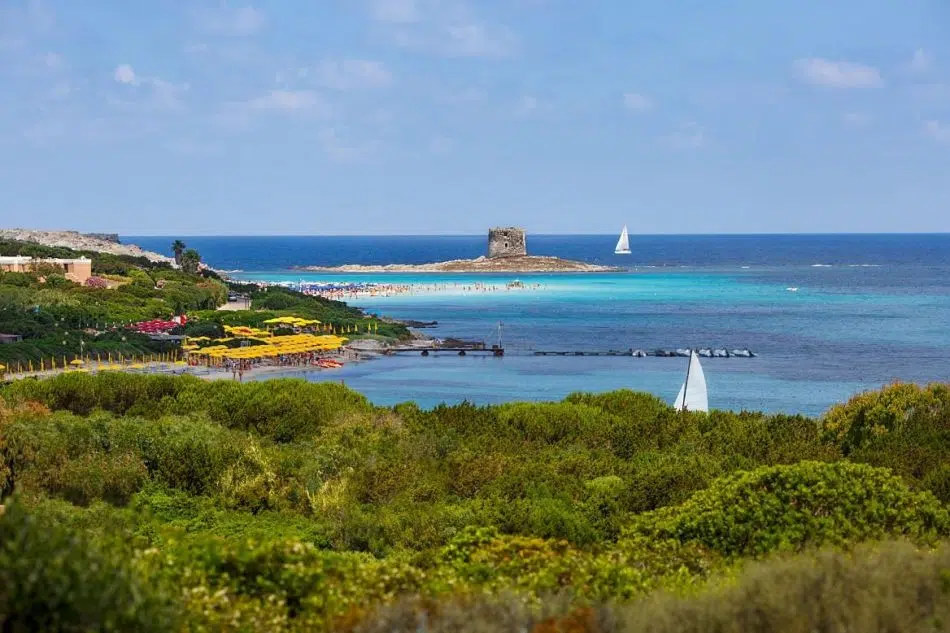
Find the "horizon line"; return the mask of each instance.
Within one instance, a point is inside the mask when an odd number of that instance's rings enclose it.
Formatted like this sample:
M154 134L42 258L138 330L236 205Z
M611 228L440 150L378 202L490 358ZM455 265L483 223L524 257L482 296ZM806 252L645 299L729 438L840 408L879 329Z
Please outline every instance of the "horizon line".
M363 234L351 233L196 233L192 234L178 233L120 233L119 238L157 238L162 237L199 238L310 237L337 237L360 238L376 237L399 238L437 238L441 237L484 238L486 233L406 233L402 234L378 233ZM950 236L950 231L904 231L824 232L796 232L696 233L632 233L629 238L642 237L777 237L802 236ZM527 233L528 237L598 237L613 236L617 233L588 233ZM80 231L80 233L106 233L101 231Z

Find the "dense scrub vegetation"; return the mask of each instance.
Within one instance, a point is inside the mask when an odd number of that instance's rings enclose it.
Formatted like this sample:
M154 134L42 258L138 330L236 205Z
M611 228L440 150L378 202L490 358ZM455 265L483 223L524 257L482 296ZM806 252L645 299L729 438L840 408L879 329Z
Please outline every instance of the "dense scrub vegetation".
M950 558L941 544L950 534L948 465L950 402L947 386L895 385L834 408L820 420L744 412L680 413L649 395L626 392L574 395L559 403L442 406L427 412L411 404L379 409L340 385L288 380L243 384L178 377L74 374L43 381L19 381L0 389L0 494L8 508L0 520L0 535L25 554L12 566L13 545L0 551L0 629L121 630L146 619L155 630L576 631L943 630ZM114 596L117 613L86 595L97 590ZM901 585L888 594L884 579L891 573ZM79 572L82 568L115 569L115 575ZM873 545L897 539L905 545ZM61 621L41 620L53 611ZM56 591L40 596L39 585Z

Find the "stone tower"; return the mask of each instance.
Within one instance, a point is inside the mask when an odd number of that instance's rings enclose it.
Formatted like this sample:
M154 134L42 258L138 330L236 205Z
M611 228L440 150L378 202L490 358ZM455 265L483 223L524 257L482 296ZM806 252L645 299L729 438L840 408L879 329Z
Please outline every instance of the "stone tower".
M489 230L488 247L488 258L513 257L526 256L526 235L524 229L513 227L506 227L504 228L493 228Z

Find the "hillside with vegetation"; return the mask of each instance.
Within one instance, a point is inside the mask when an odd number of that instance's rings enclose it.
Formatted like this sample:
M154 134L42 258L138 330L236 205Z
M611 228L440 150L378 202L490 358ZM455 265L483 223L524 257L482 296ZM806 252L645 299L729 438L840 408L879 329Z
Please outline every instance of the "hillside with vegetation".
M17 381L0 389L0 493L6 508L0 520L0 626L1 630L481 632L948 631L950 556L950 387L894 385L833 408L820 419L748 412L679 413L650 395L628 392L572 395L562 402L443 406L424 411L411 403L382 409L342 386L281 379L258 383L206 382L190 377L70 373L45 381Z
M0 363L12 368L42 361L62 365L77 358L113 355L134 358L173 352L178 344L154 340L129 328L134 323L183 315L190 317L188 323L171 334L223 336L223 324L259 326L263 321L276 316L295 315L318 320L341 328L362 322L366 315L361 311L341 303L278 288L264 289L227 282L209 269L199 269L200 255L191 249L176 254L182 261L178 269L167 262L156 262L147 258L45 246L30 242L0 240L0 255L20 255L37 258L75 258L84 256L92 260L93 275L83 286L67 279L61 267L51 264L41 264L29 272L0 272L0 334L20 335L23 342L0 345ZM248 298L250 310L228 312L215 310L227 301L229 292L243 292ZM399 324L379 323L378 335L395 339L408 336L408 330Z

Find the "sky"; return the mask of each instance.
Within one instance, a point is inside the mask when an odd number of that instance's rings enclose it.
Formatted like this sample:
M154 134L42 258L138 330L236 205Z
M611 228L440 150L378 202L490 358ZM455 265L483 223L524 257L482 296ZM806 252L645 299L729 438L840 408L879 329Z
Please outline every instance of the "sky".
M950 232L950 4L943 0L747 0L636 2L629 0L253 0L254 4L208 0L0 0L0 226L166 235L237 234L482 234L489 225L521 225L533 233L614 233L624 224L639 233Z

